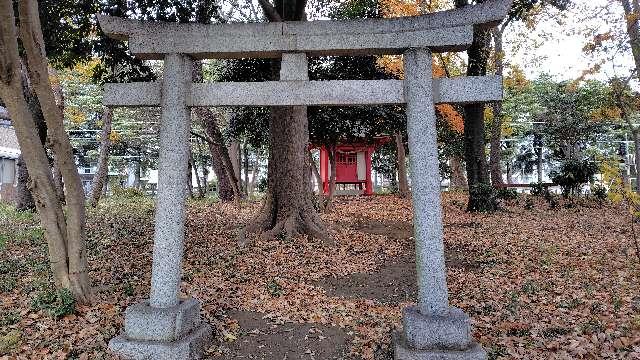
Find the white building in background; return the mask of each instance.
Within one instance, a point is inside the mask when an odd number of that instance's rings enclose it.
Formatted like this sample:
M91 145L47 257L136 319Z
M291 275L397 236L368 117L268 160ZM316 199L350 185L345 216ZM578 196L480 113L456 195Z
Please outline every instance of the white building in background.
M15 190L17 183L17 160L21 153L15 132L11 125L8 112L5 108L0 106L0 201L13 201Z

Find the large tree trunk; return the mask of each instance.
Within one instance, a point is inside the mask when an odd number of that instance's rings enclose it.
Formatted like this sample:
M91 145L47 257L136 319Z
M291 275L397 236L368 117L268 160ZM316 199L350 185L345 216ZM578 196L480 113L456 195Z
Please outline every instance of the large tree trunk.
M246 243L246 233L263 232L263 237L273 237L283 234L285 238L303 234L327 240L328 236L325 227L313 205L312 194L309 190L308 181L309 160L307 154L309 142L307 108L303 106L291 106L287 107L272 107L270 116L269 135L268 190L263 207L251 224L246 227L240 238L241 244ZM277 1L275 7L265 0L259 2L266 16L269 21L306 21L305 7L306 0L287 0ZM297 73L302 65L306 68L306 60L294 54L288 56L295 65L281 74L280 61L273 61L272 71L275 78L280 73L279 80L308 80L308 71Z
M246 235L261 231L264 238L273 238L282 236L288 238L303 234L323 239L327 238L324 226L313 205L311 192L309 192L307 184L308 178L307 173L309 164L307 155L308 139L307 108L303 106L293 107L274 107L271 112L269 138L268 189L262 209L256 218L246 227L239 240L241 245L246 244L247 239Z
M198 107L194 109L197 116L202 122L205 132L208 138L208 144L212 159L212 163L214 172L218 181L217 189L219 199L224 202L231 201L242 198L242 196L230 157L221 132L218 126L215 114L207 108ZM193 78L193 82L203 82L202 61L194 61Z
M490 210L485 207L480 206L479 203L482 199L476 198L478 192L472 191L478 184L490 184L485 153L484 124L484 114L485 104L471 104L464 106L464 125L465 159L467 174L467 179L470 191L468 210L472 211L477 209ZM467 76L485 76L487 73L487 64L490 52L490 30L478 29L474 29L474 39L472 45L467 52L468 60ZM456 7L459 8L468 5L468 0L456 0Z
M17 179L16 196L15 200L16 208L21 211L31 210L35 209L35 203L30 189L29 188L29 176L26 164L22 155L21 154L17 160Z
M18 3L20 18L20 37L28 62L29 74L48 128L49 143L58 161L67 192L67 206L66 217L54 187L50 166L45 150L37 132L37 127L24 95L20 77L20 61L17 43L13 4L11 0L0 0L0 46L3 50L0 56L0 97L5 101L11 115L22 152L30 174L33 193L40 219L48 244L51 268L57 285L71 290L78 302L83 303L89 302L91 294L87 270L84 193L75 163L71 145L64 128L63 117L55 101L48 75L48 68L36 1L25 0Z
M493 110L493 121L491 129L490 150L490 166L491 182L494 186L497 185L503 184L501 160L502 118L502 102L498 101L494 103ZM496 28L493 33L494 43L494 58L496 70L496 75L502 76L504 71L504 62L503 37L504 25L499 28Z
M409 193L406 164L406 157L405 148L403 140L403 137L401 133L396 133L395 138L397 154L396 158L397 160L398 182L398 193L400 197L404 198L408 197Z
M96 172L92 181L91 190L88 204L92 207L96 207L106 185L108 174L108 163L109 153L111 145L110 136L112 129L112 110L106 106L103 110L102 119L103 124L101 134L101 139L99 153L98 163Z

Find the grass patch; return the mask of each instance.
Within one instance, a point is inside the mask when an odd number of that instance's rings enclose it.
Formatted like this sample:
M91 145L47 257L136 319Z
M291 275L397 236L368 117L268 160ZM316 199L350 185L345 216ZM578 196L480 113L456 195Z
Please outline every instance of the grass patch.
M75 313L75 307L76 303L72 293L67 289L49 289L40 292L32 302L31 306L33 310L42 310L48 313L51 317L58 318Z

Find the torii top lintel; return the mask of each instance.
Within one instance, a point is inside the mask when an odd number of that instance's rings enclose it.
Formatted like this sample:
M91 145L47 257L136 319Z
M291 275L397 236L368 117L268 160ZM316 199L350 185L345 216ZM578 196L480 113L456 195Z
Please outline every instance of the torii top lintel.
M162 59L167 53L185 53L198 59L209 58L279 58L283 52L304 52L312 56L333 55L399 54L408 48L428 48L434 52L465 50L473 42L473 27L491 27L498 23L507 15L513 0L487 0L480 4L418 16L387 19L373 19L330 21L326 20L264 23L204 24L191 23L183 24L152 21L140 21L102 15L98 16L101 29L110 37L120 40L129 40L130 51L141 59Z

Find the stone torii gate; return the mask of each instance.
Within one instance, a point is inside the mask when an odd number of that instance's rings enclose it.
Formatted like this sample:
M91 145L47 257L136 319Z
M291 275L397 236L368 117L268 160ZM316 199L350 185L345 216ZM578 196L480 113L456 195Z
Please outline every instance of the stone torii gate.
M415 17L344 21L329 21L207 25L136 21L106 16L99 16L100 25L106 34L116 39L128 40L130 51L139 58L165 60L162 81L152 83L105 84L105 106L161 106L159 166L150 300L129 307L125 313L124 333L110 341L110 348L127 359L198 359L211 340L211 328L200 319L200 303L194 299L179 299L183 244L191 107L234 106L276 106L406 104L407 126L413 186L414 227L418 289L417 305L405 309L403 315L404 331L394 339L395 359L486 359L486 352L472 339L469 317L460 310L449 306L445 264L437 146L435 104L485 102L502 99L502 79L497 76L446 78L432 78L432 52L463 51L472 44L474 27L490 28L502 20L510 8L512 0L487 0L482 4ZM345 81L309 81L307 56L403 54L405 80ZM192 59L251 57L282 58L280 81L255 82L191 83Z

